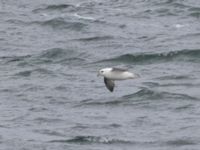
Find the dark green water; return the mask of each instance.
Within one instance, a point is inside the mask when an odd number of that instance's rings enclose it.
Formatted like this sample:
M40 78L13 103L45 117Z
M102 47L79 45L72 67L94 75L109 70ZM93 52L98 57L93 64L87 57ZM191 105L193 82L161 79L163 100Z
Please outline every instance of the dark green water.
M17 149L60 150L130 150L134 149L141 150L166 150L170 149L183 150L198 150L200 146L200 45L200 2L196 0L98 0L89 0L85 1L77 0L62 0L58 1L48 0L40 0L30 1L22 0L12 1L0 0L0 108L0 149L5 150ZM114 66L124 67L140 75L140 78L116 83L115 93L111 93L106 89L102 79L96 76L99 69Z

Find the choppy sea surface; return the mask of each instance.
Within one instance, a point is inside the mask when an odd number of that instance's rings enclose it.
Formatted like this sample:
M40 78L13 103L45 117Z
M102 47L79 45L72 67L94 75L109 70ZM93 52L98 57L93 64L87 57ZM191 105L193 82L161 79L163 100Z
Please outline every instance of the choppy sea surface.
M196 0L87 0L36 0L32 1L22 0L0 0L0 150L23 150L27 149L48 150L130 150L134 149L141 150L169 150L173 149L180 150L199 150L200 146L200 1ZM99 69L112 66L124 67L140 75L140 78L116 83L115 91L111 93L106 89L102 78L96 76Z

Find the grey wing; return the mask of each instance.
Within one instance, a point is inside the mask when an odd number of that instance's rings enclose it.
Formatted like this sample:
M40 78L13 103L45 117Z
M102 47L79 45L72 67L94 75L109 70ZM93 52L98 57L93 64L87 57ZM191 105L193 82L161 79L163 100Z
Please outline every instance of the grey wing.
M110 80L104 77L104 82L106 86L109 91L113 92L114 88L115 85L113 80Z
M123 72L128 71L128 69L116 68L115 67L111 69L113 70L111 71L118 72Z

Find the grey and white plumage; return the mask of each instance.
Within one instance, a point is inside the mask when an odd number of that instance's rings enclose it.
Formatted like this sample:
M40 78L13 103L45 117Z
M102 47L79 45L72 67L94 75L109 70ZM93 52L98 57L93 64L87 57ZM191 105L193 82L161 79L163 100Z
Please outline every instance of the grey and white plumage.
M139 76L133 73L129 72L128 71L127 69L117 68L103 68L105 69L100 69L98 73L98 77L100 75L104 77L104 82L108 90L112 92L114 91L115 84L114 81L116 80L120 80L133 79Z

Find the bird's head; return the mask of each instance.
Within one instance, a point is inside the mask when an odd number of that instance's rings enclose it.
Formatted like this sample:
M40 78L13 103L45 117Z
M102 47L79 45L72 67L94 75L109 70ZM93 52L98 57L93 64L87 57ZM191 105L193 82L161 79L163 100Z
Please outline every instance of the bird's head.
M98 72L97 76L104 76L113 69L111 68L103 68L105 69L100 69Z

